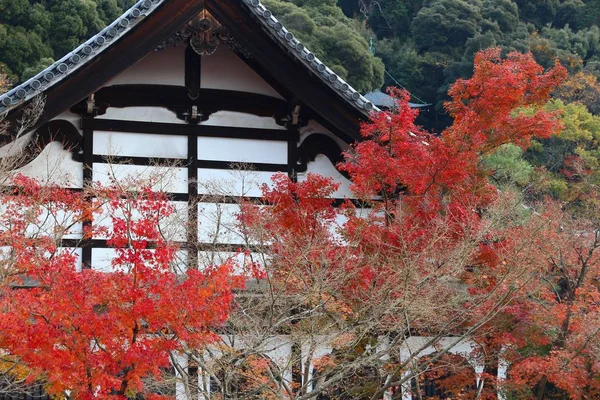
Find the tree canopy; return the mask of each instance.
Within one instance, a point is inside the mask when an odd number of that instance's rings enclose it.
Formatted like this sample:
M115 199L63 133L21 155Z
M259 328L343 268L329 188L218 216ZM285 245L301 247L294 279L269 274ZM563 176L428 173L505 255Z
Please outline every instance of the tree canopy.
M73 49L106 26L120 15L125 9L133 4L133 0L66 0L56 2L52 1L22 0L0 0L0 64L5 64L6 72L13 76L14 80L22 80L29 77Z
M286 27L296 34L303 43L342 78L346 80L360 92L367 92L381 86L383 82L384 67L382 61L374 56L369 50L369 44L366 38L362 36L355 26L354 21L345 16L334 0L321 1L299 0L292 1L276 0L265 0L265 4L281 21Z

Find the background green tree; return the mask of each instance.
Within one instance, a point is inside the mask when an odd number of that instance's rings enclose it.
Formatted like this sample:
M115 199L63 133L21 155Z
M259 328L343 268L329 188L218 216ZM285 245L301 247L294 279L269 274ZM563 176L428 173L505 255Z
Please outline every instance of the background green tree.
M343 14L342 10L338 7L335 0L296 0L292 1L274 0L265 0L265 4L281 21L290 30L313 52L341 77L346 80L362 93L380 87L383 83L384 67L383 62L369 51L369 41L361 35L354 22Z

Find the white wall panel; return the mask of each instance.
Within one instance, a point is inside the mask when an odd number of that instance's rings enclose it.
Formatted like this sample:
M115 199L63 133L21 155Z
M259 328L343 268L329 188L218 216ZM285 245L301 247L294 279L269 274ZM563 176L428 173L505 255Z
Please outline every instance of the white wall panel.
M256 171L221 170L211 169L199 169L198 174L198 189L200 194L214 194L232 196L239 196L258 197L262 195L260 188L263 183L271 184L271 178L276 174L272 172Z
M118 271L112 265L112 261L116 256L116 251L111 248L106 249L100 248L94 248L92 250L91 265L93 270L104 272L113 272Z
M43 184L55 184L66 187L79 188L83 187L83 164L73 160L71 152L63 149L61 144L57 142L52 142L30 163L21 168L14 171L14 173L20 173L26 176L36 179Z
M300 142L304 141L306 138L312 134L323 134L331 138L336 142L337 142L341 149L345 150L349 147L348 144L341 139L315 120L310 120L307 125L299 129L300 137Z
M283 164L287 164L287 143L279 141L221 138L204 137L198 137L198 159L207 160L243 162L249 162Z
M164 238L169 241L182 242L187 240L187 214L188 206L187 202L180 202L170 201L170 205L174 207L174 211L172 215L166 216L159 221L161 231ZM114 211L105 207L100 213L95 214L94 219L94 228L106 228L110 230L112 227L112 217L121 218L125 217L121 209ZM138 221L141 216L135 209L132 216L132 221ZM93 239L107 239L109 234L102 234L100 235L95 235Z
M160 51L151 52L139 62L108 82L105 86L128 84L155 84L184 86L185 82L184 55L185 47L168 48Z
M200 125L220 126L239 127L258 128L280 130L285 130L285 127L277 124L274 118L270 117L263 117L240 112L228 111L218 111L218 112L211 114L207 120L202 122Z
M187 179L188 173L186 168L179 167L175 168L148 166L127 165L103 164L95 163L93 167L93 173L94 181L106 186L111 185L111 179L115 179L124 182L131 180L138 180L142 182L147 182L153 179L157 179L158 183L154 185L154 189L167 192L180 193L187 193Z
M316 156L314 161L308 163L306 173L298 173L298 181L302 181L306 180L307 174L310 173L318 174L324 176L333 178L336 182L341 184L337 191L332 196L336 198L351 198L353 197L351 189L351 182L340 173L325 155L320 154Z
M157 158L170 158L187 159L187 152L188 140L186 136L134 133L99 131L94 131L94 153L102 155L127 156L135 156Z
M65 249L61 249L61 251L68 251L77 256L77 259L75 267L77 271L81 271L82 269L82 249L80 248L63 248Z
M24 134L15 140L0 147L0 158L16 156L24 149L34 132L32 131Z
M219 46L214 55L202 58L201 79L201 88L231 90L263 94L279 98L283 98L255 72L246 64L232 51L225 46Z
M240 212L240 206L236 204L208 203L200 203L198 206L198 219L199 241L205 243L245 244L245 240L241 231L238 216Z
M62 247L57 249L57 253L61 254L64 253L68 253L73 254L77 256L75 263L73 266L76 271L81 271L81 256L82 250L79 248L72 248ZM11 252L11 248L8 246L0 246L0 260L4 263L10 258L12 257ZM2 268L9 268L10 264L4 264ZM47 254L50 256L50 253Z
M98 119L108 119L147 122L168 123L181 124L185 124L186 122L180 119L178 119L175 113L165 108L159 107L137 107L115 108L109 107L105 114L95 117Z
M242 253L219 251L200 251L198 257L198 259L200 268L206 268L210 266L225 264L231 260L235 266L234 273L240 274L245 272L242 267L252 261L260 263L262 259L259 253L251 253L250 255Z
M92 269L102 272L108 272L123 271L130 266L123 267L121 266L117 268L112 265L112 261L117 257L117 250L113 248L92 248ZM185 270L186 254L184 250L181 250L176 252L174 261L175 265L170 266L178 272Z

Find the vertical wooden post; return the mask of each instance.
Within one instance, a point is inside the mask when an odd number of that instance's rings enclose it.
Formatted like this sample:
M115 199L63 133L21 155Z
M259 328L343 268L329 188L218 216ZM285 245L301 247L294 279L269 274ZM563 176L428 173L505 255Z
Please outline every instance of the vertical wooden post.
M189 133L188 138L188 223L187 232L188 268L197 269L198 267L198 179L198 140L197 136Z
M83 132L82 146L83 156L83 189L93 184L93 137L94 131L91 129L84 129ZM90 239L84 239L82 243L82 269L87 269L91 268L92 252L91 241ZM91 229L92 221L83 221L83 228L84 231ZM91 197L88 201L92 201Z

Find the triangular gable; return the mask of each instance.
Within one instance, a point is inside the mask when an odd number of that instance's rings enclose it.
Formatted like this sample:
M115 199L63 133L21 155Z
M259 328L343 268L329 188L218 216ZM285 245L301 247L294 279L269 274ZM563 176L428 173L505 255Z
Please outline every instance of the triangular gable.
M373 104L357 92L310 52L257 0L140 0L119 18L95 36L37 75L0 97L0 112L9 112L9 120L16 120L27 102L37 95L44 94L47 99L45 110L39 122L43 123L84 99L121 73L134 65L175 34L206 9L230 33L241 53L247 56L247 62L261 77L268 77L268 82L291 103L303 105L311 117L315 117L345 140L357 139L360 121L368 119L369 112L374 108Z

